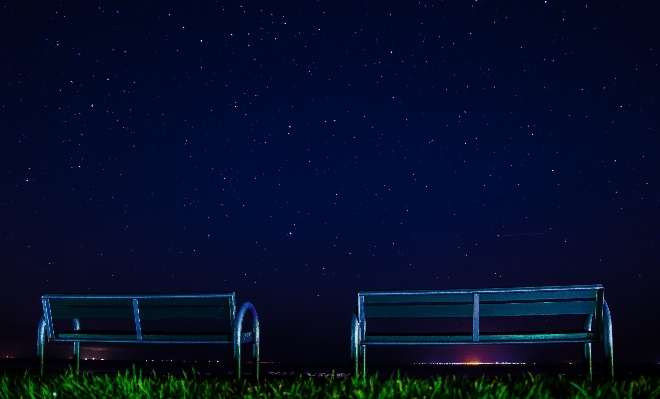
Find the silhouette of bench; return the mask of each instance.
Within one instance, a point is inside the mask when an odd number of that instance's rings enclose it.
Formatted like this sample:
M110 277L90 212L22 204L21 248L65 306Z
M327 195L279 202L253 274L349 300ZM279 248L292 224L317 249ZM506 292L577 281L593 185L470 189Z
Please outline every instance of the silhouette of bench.
M612 328L610 311L604 299L602 285L568 286L445 290L413 291L364 291L358 293L358 301L352 320L351 343L351 355L355 362L355 374L360 371L360 359L362 363L362 373L366 373L366 345L438 345L471 344L533 344L556 343L584 343L584 370L590 379L593 372L592 365L591 344L603 344L607 371L612 379L614 374ZM572 330L538 331L485 332L480 330L480 322L485 318L511 316L557 316L562 315L584 315L583 324ZM451 332L369 332L366 321L377 318L397 319L402 318L471 318L471 331ZM519 319L525 324L530 324L529 328L538 327L538 321ZM385 322L389 326L395 323Z
M259 374L259 322L255 308L251 303L245 302L236 314L235 293L209 293L207 294L161 294L147 295L143 294L99 295L77 294L47 294L42 296L43 313L38 328L37 349L41 374L44 368L44 347L46 342L62 342L73 343L73 348L77 373L80 368L80 343L170 344L233 344L237 378L241 378L241 343L253 343L254 375L258 380ZM102 330L82 329L81 320L100 319L129 320L122 323L135 327L127 331L105 324ZM192 318L203 323L204 319L226 321L225 330L218 324L219 331L187 331L183 327L187 320L193 324ZM147 320L167 320L176 322L182 331L153 331L143 328L142 323ZM242 332L243 317L248 310L252 315L252 331ZM53 322L57 319L73 319L73 329L63 330L56 330L55 326L61 327L60 321Z

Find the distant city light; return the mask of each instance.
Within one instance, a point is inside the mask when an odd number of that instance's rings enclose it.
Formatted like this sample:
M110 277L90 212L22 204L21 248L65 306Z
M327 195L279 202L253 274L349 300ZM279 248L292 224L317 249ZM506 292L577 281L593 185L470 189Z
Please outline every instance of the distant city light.
M469 362L430 362L412 363L415 365L525 365L525 362L485 362L471 361Z

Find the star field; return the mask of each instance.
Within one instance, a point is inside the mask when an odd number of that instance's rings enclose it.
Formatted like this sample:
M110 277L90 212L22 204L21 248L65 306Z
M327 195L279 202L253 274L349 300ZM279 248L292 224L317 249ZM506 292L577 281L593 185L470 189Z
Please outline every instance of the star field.
M0 356L32 356L41 296L46 293L101 292L236 292L238 302L252 301L262 321L262 358L267 361L348 362L349 317L358 290L471 288L602 283L612 312L617 361L660 362L658 341L634 339L640 331L657 331L659 311L638 306L656 301L660 265L659 116L659 8L654 2L464 2L273 2L181 3L173 2L5 3L0 11L1 87L0 91L1 173L0 230L2 258ZM543 348L482 349L491 361L534 361ZM581 359L581 350L569 347L549 352L558 361ZM419 351L415 361L436 361L441 349L429 355Z

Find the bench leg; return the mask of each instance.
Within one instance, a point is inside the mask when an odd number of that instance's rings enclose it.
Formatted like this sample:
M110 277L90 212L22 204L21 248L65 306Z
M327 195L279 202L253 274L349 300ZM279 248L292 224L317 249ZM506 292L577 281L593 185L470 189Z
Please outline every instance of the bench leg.
M74 342L73 347L73 353L75 361L75 368L76 374L79 374L80 370L80 342ZM75 318L73 320L73 329L76 330L80 330L80 323L79 319Z
M593 373L592 356L592 350L591 343L585 343L584 346L583 371L584 375L591 381ZM592 314L587 314L584 318L584 330L588 331L592 331Z
M611 379L615 378L614 377L614 370L613 347L613 336L611 314L607 303L603 301L604 308L604 312L603 316L604 320L604 347L605 361L606 369Z
M362 369L363 377L367 378L366 377L366 346L364 345L360 345L359 348L361 350L359 350L362 360Z
M38 325L37 348L37 358L38 356L40 374L43 375L44 369L44 349L45 343L46 329L45 320L43 315L40 320Z
M362 372L363 376L366 376L366 346L361 344L360 345L360 340L364 338L364 325L359 322L357 315L357 308L352 316L351 335L351 355L354 359L354 368L355 378L357 378L360 372L360 357L362 362Z
M351 320L351 338L350 342L351 346L351 358L354 362L354 376L357 377L359 370L359 364L358 345L359 335L357 315L354 313Z
M242 372L241 367L241 345L240 341L237 343L235 343L235 351L234 349L235 354L236 366L236 378L240 380Z
M256 379L259 380L260 370L260 353L259 336L259 332L253 329L253 358L254 366L253 371Z

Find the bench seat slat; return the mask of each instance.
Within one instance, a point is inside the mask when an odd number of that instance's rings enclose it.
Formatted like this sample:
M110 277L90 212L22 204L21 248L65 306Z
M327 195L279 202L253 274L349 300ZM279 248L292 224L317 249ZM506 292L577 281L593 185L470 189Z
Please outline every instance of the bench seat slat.
M186 341L207 341L211 340L215 341L230 342L233 340L232 335L228 333L222 334L215 333L211 334L203 333L177 334L170 333L166 334L143 334L142 339L143 341L156 340Z
M233 338L231 333L225 332L191 332L187 333L165 332L149 332L142 334L142 341L177 341L181 342L196 341L205 341L232 342ZM105 341L109 340L116 341L138 341L135 331L101 331L79 330L77 331L69 331L56 334L56 340L70 340Z
M479 335L479 341L521 341L538 340L542 341L549 340L572 340L577 339L594 340L594 332L581 331L583 332L540 332L520 334L518 333L507 333L487 334Z
M472 334L440 334L436 333L432 334L411 334L413 335L395 334L375 333L373 334L367 334L362 342L363 343L392 342L451 342L472 341Z
M435 290L376 291L362 291L357 294L364 299L364 304L388 303L427 302L431 303L454 302L467 302L472 300L473 294L479 294L482 300L487 301L495 300L510 301L530 300L531 301L565 299L595 299L598 291L602 289L602 285L580 285L576 286L557 286L535 287L503 288L479 289Z
M595 314L595 301L590 301L531 302L517 303L480 303L480 316L519 316L552 315ZM364 306L365 317L370 318L414 318L437 317L471 317L473 313L473 304L418 304L368 305Z
M374 295L364 294L364 300L365 304L377 304L382 303L391 304L402 303L400 304L411 303L448 303L461 302L465 303L473 301L473 294L425 294L421 293L416 295L406 294L384 294Z
M221 307L217 306L211 307L190 307L182 306L160 307L155 307L143 306L142 302L140 301L138 306L140 319L144 320L149 319L227 319L231 315L229 307Z
M455 304L451 305L390 305L364 306L365 317L370 318L399 318L444 317L471 317L473 310L473 304Z
M61 306L66 307L72 306L73 307L127 307L132 308L133 298L128 297L122 298L106 298L102 297L98 298L50 298L44 295L45 299L50 302L50 306L53 307Z
M148 307L138 306L140 319L227 319L231 315L229 307L186 307L182 306L162 307ZM101 307L97 306L93 307L69 306L51 306L51 313L53 318L106 319L134 319L134 314L132 304L131 307Z
M514 301L570 300L589 299L594 300L596 297L597 290L577 290L573 291L550 291L528 292L518 292L486 293L480 294L481 301L509 302ZM458 303L463 302L465 303L473 301L473 294L422 294L417 295L407 294L394 295L394 294L387 295L383 294L379 295L374 295L364 294L364 300L365 304L378 304L383 303L387 304L422 303Z
M93 318L102 319L134 319L134 314L132 302L129 307L97 306L92 307L74 306L55 306L51 304L51 312L52 318L70 318L89 319Z
M480 316L524 316L547 315L595 314L595 300L589 301L572 301L550 302L507 303L480 303Z
M583 290L546 291L530 292L514 292L490 293L486 293L480 294L480 301L485 302L491 301L498 302L527 301L560 300L573 300L586 299L595 300L597 292L595 289Z
M576 330L578 331L542 332L519 332L485 333L479 336L479 342L473 342L472 333L367 333L363 344L406 342L414 343L417 342L424 342L453 343L451 342L491 343L505 341L509 342L528 341L549 341L576 340L595 341L594 332Z
M179 303L173 300L169 300L165 303L156 306L152 299L151 304L143 304L143 300L139 300L138 306L140 319L225 319L230 318L233 309L226 305L216 304L212 307L207 304L197 307L190 300L183 303ZM106 319L134 319L134 313L132 299L126 306L112 306L112 304L68 304L64 305L51 303L51 314L53 318Z
M139 306L140 308L147 307L169 307L173 306L196 307L227 307L231 305L231 298L227 297L221 297L217 298L141 298L143 299L138 298Z
M55 339L75 339L82 338L80 339L119 340L137 340L137 336L135 331L100 331L79 330L75 331L68 331L55 333Z

